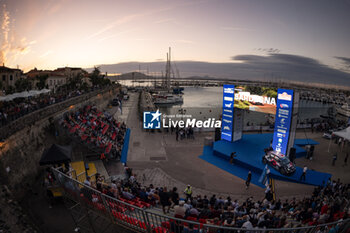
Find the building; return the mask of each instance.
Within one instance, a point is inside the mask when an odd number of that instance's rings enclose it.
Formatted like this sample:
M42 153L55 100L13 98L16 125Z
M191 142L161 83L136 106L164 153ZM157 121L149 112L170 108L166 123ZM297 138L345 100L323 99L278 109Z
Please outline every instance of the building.
M77 77L78 75L82 75L82 76L86 73L87 73L86 71L81 68L69 67L65 67L61 68L57 68L54 72L61 73L65 75L67 79L71 79Z
M63 85L66 84L66 76L62 74L55 72L53 72L49 74L48 78L47 78L45 83L48 88L55 91L58 87Z
M39 70L35 68L26 73L28 80L32 83L32 87L36 88L39 81L38 77L47 76L47 78L45 81L45 86L52 90L56 90L58 87L63 85L69 83L70 80L80 75L80 78L81 76L83 82L87 82L88 85L92 85L91 84L88 77L88 73L84 70L80 68L77 68L66 67L62 68L58 68L52 71L53 70Z
M2 85L2 89L8 89L10 86L15 87L15 85L16 81L20 79L22 74L22 71L19 69L14 69L6 67L3 65L4 66L0 66L0 81Z

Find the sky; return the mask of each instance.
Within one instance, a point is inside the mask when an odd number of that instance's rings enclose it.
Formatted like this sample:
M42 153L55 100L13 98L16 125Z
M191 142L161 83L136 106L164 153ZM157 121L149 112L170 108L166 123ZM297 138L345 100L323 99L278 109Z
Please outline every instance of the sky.
M120 0L0 0L1 13L0 44L0 62L10 67L18 67L26 71L34 67L41 69L51 69L64 66L83 67L90 67L101 64L112 64L131 61L150 62L165 60L168 47L172 47L172 59L179 61L200 61L216 63L243 63L248 62L244 58L274 57L278 54L296 56L314 60L320 64L346 73L350 72L350 0L290 0L286 1L274 0L151 0L144 1Z

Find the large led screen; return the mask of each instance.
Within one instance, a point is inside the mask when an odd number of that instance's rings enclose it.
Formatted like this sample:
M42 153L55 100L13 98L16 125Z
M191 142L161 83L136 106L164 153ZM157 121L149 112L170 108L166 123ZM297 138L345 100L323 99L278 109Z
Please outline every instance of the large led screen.
M234 103L234 107L237 108L253 111L261 112L275 115L276 111L276 105L277 89L273 88L256 86L236 86L235 91Z

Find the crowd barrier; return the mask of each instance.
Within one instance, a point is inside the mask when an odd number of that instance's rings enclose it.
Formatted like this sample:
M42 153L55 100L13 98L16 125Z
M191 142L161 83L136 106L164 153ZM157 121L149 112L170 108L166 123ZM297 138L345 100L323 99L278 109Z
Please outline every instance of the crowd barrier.
M333 227L338 226L336 233L347 233L350 228L350 219L314 226L301 227L295 228L263 229L246 229L211 225L200 219L189 218L186 220L156 213L149 204L144 202L137 198L132 200L120 199L113 198L102 193L70 177L56 169L52 168L54 174L59 186L63 188L66 197L99 214L110 220L113 223L131 230L139 232L156 233L232 233L236 232L243 233L261 233L265 232L276 233L280 232L287 233L325 233L330 232Z

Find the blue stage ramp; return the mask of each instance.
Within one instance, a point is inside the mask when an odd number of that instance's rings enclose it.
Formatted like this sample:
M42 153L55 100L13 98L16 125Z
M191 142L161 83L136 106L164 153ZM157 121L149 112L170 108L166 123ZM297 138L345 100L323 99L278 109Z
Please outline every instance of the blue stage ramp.
M128 152L130 136L130 130L131 129L127 128L126 133L124 138L124 142L123 147L121 153L121 157L120 161L123 163L126 163L127 161Z
M204 160L230 173L243 179L246 179L248 172L252 171L252 183L261 187L264 187L258 180L263 171L265 164L262 163L262 158L264 154L264 149L269 147L273 134L245 134L240 141L230 142L222 140L215 142L214 143L213 147L205 146L203 150L203 154L199 157ZM291 176L284 176L270 166L270 176L275 179L280 180L311 185L318 186L323 185L331 176L331 174L308 170L305 181L299 181L303 169L301 167L297 167L295 173ZM235 151L237 156L235 159L233 164L229 164L230 154ZM305 150L297 145L295 145L298 153L305 152ZM305 141L296 141L301 146L305 145ZM311 143L318 143L314 141Z

